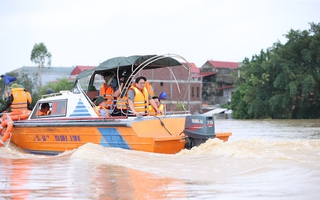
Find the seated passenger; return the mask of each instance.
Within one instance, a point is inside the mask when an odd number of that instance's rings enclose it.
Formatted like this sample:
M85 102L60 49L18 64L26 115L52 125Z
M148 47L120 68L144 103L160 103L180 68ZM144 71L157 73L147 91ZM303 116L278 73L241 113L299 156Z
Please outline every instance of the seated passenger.
M161 101L160 100L158 96L153 96L152 98L154 101L158 109L159 110L163 113L162 114L158 114L158 115L163 115L165 113L165 109L163 104L159 102ZM150 105L149 106L149 115L155 116L156 115L157 115L157 113L155 109Z
M162 114L162 111L159 110L154 101L149 94L146 87L145 86L147 80L145 77L141 76L137 78L136 77L135 83L130 88L128 92L128 105L133 115L137 116L139 113L145 115L148 113L148 109L149 103L150 103L152 107L157 111L155 112Z
M96 113L97 113L99 117L105 117L109 116L109 113L107 107L108 106L106 101L103 97L99 96L95 101L95 103L96 107L94 108Z
M45 116L50 114L50 108L49 103L42 103L41 108L38 112L38 116Z

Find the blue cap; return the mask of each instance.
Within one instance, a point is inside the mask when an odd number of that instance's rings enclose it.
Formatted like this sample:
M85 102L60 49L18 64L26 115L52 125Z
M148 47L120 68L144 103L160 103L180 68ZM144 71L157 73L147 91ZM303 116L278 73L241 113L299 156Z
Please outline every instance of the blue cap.
M167 93L166 92L162 92L159 96L159 99L163 100L167 99Z

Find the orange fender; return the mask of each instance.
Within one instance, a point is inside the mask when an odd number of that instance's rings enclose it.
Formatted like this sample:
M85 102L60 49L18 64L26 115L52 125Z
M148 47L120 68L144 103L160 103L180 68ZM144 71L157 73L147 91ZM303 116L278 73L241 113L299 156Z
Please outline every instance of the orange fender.
M26 110L22 111L16 111L4 114L1 119L1 121L5 121L6 119L11 118L13 121L24 120L28 118L31 112L32 111Z
M18 114L16 114L10 113L10 116L13 121L24 120L24 119L28 119L29 115L30 115L30 111L23 111Z
M1 118L1 123L5 121L7 118L8 120L8 113L4 113L2 117Z
M1 124L1 131L4 127L8 127L6 129L6 131L3 136L1 140L0 141L0 147L4 145L4 144L8 139L10 137L13 126L13 121L9 119L4 121Z

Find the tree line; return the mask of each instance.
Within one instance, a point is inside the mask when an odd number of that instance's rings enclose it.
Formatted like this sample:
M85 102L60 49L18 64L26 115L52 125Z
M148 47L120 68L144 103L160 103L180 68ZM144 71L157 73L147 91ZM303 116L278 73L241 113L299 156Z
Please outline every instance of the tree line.
M233 112L233 118L238 119L264 119L268 118L277 119L303 119L320 118L320 24L310 23L310 30L290 30L285 36L287 41L284 45L279 41L273 44L273 46L265 51L262 49L259 55L253 55L251 59L245 58L240 68L240 77L235 77L236 81L234 85L237 89L232 96L231 104L231 108ZM11 76L17 77L17 83L22 85L32 94L33 104L50 88L55 92L71 89L74 84L63 78L56 83L50 83L43 87L41 85L42 71L46 62L50 67L51 59L51 54L43 43L34 44L31 54L30 60L38 65L38 73L31 75L23 72L17 73L7 73ZM0 93L4 94L4 82L0 81ZM0 99L0 103L3 103L3 99Z
M51 64L51 53L47 49L44 43L36 43L31 51L30 60L36 64L37 64L38 69L37 73L31 74L24 71L7 73L6 75L17 78L16 83L23 86L25 90L29 91L32 97L32 105L34 106L36 102L40 99L43 94L46 94L46 92L49 88L53 90L53 92L58 92L62 90L69 90L73 88L73 83L69 82L66 78L59 79L57 82L49 83L42 87L42 82L43 70L46 66L45 65L46 63L49 68ZM0 94L4 94L5 86L4 79L0 83ZM6 99L4 98L0 98L0 104L3 105Z
M320 23L309 23L310 27L309 30L290 30L285 36L287 41L284 45L279 41L273 44L273 46L265 51L261 50L260 54L252 56L251 60L245 58L240 68L240 77L236 78L235 87L237 88L232 97L231 106L233 113L233 118L240 119L264 119L268 118L277 119L305 119L320 118L320 102L319 98L320 94Z

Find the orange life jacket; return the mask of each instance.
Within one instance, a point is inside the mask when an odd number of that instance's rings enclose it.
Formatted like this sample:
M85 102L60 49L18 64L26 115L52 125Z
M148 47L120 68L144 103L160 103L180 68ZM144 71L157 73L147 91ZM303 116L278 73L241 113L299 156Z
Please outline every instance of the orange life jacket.
M106 102L108 106L108 108L111 107L112 103L113 103L113 99L114 91L112 87L110 86L108 86L107 88L106 83L105 83L101 85L100 90L100 96L103 96L106 100Z
M145 86L150 96L153 97L154 95L154 93L152 85L147 81L145 82Z
M156 110L154 109L152 105L149 105L149 115L155 116L156 115L164 115L164 105L162 104L160 104L158 108L161 112L162 111L163 114L157 114Z
M135 96L133 102L136 112L141 112L148 113L148 100L149 94L146 87L145 86L141 92L137 87L133 86L131 86L130 89L131 89L135 92Z
M50 114L50 110L49 110L46 112L45 112L41 110L38 111L38 116L42 116L49 115Z
M109 114L109 113L107 109L103 106L96 106L95 109L95 111L100 118L101 116L100 111L102 108L105 112L107 117ZM103 117L105 117L104 115Z
M25 91L27 95L27 99L31 105L32 102L32 98L30 92L26 91Z
M128 91L126 88L125 94L122 96L121 94L118 98L117 96L116 105L117 109L123 111L127 111L128 107ZM120 92L123 93L123 91Z
M27 95L23 88L13 88L11 91L11 93L13 97L13 101L10 106L10 110L13 112L16 111L27 110L27 102L28 100Z
M129 97L125 96L121 98L119 96L117 99L117 103L116 103L118 111L119 110L127 110L128 106L128 98Z

